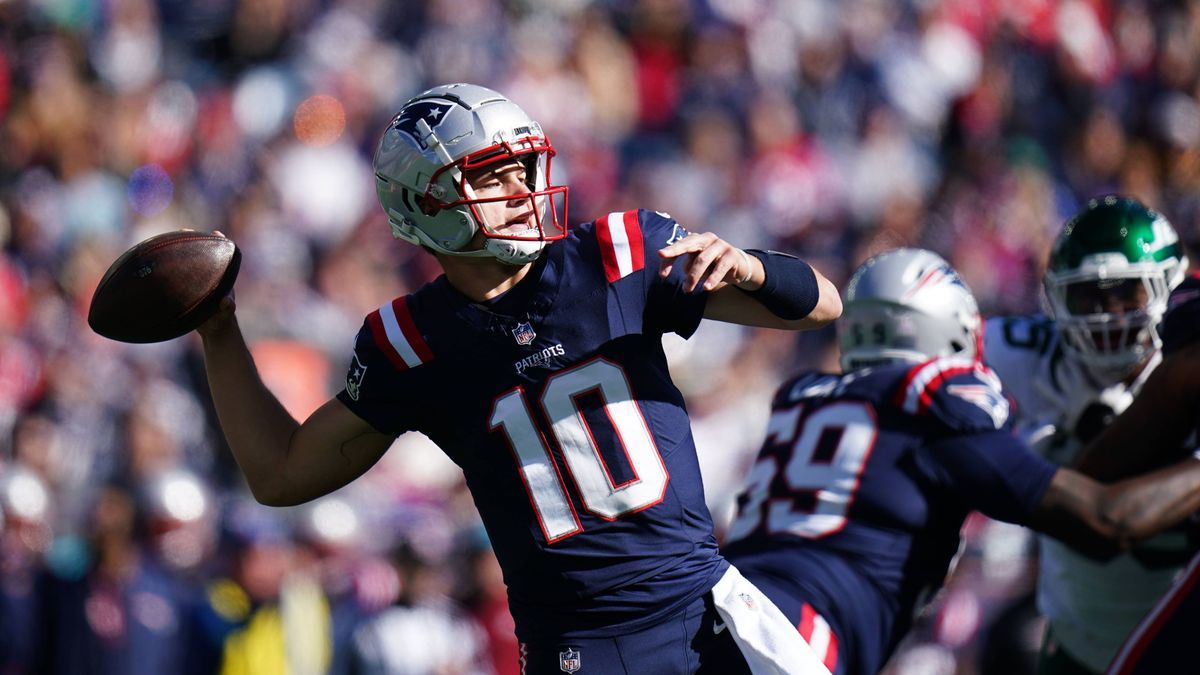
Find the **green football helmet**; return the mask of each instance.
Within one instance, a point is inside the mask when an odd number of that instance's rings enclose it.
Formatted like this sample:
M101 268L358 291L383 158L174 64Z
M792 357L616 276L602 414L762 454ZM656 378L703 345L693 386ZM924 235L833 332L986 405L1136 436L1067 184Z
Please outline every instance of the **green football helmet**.
M1089 201L1086 207L1068 221L1053 247L1044 281L1049 306L1068 347L1074 351L1096 376L1114 383L1131 373L1162 345L1159 330L1170 291L1183 280L1188 262L1178 236L1166 217L1133 199L1111 195Z

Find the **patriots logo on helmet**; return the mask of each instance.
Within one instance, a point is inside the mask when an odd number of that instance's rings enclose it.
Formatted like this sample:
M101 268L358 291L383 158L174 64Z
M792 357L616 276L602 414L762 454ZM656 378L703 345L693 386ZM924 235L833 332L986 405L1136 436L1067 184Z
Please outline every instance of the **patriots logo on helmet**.
M954 269L947 264L943 264L939 266L932 267L925 271L915 284L906 291L904 295L904 299L909 299L916 295L921 289L934 286L943 281L965 288L967 288Z
M431 129L436 128L445 118L448 112L453 108L453 104L431 100L424 100L415 102L403 108L394 121L392 127L398 131L403 132L412 137L421 149L429 149L418 128L418 121L424 119Z

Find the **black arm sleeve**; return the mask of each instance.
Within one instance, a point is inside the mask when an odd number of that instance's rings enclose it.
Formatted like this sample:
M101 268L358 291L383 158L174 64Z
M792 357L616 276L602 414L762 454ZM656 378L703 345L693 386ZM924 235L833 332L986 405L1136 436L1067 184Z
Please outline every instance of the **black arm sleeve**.
M799 258L778 252L753 249L747 249L746 253L760 259L766 276L762 287L753 291L744 291L778 317L787 320L801 319L809 315L819 302L820 292L815 273L811 266Z

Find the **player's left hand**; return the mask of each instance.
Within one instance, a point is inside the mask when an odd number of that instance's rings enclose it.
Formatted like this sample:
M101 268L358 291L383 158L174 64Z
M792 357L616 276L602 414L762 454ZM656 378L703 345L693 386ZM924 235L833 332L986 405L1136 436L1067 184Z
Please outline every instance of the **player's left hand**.
M761 262L712 233L705 232L691 234L657 251L661 260L659 274L664 278L668 276L678 260L685 256L685 289L690 292L703 284L704 291L712 291L725 284L736 285L747 290L753 290L762 284Z

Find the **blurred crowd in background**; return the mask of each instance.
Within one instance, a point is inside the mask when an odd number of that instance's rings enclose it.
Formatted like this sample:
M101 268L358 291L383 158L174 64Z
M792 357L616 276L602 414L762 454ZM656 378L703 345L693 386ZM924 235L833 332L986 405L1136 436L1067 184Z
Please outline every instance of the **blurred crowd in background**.
M87 329L90 294L112 259L143 237L174 229L222 230L244 255L236 290L240 321L264 378L294 415L302 418L342 386L353 338L367 312L431 279L438 265L420 249L393 240L374 196L371 157L378 136L404 100L431 85L465 80L501 90L544 125L558 151L554 178L571 186L570 221L641 207L668 212L692 231L713 231L736 244L790 251L811 261L839 285L864 257L898 245L920 245L941 253L960 270L988 314L1039 311L1041 269L1060 224L1092 195L1127 193L1166 213L1189 244L1200 235L1200 2L914 0L0 0L0 643L0 673L517 673L517 647L498 569L458 471L426 439L409 434L364 478L327 498L295 509L268 509L251 500L215 425L196 336L143 347L110 342ZM738 482L762 439L772 388L795 369L837 367L834 329L797 335L707 323L690 341L668 339L673 371L689 402L712 510L720 524L729 517ZM1017 658L1041 639L1027 599L1031 550L1022 530L972 518L959 572L887 672L942 674L1022 673Z

